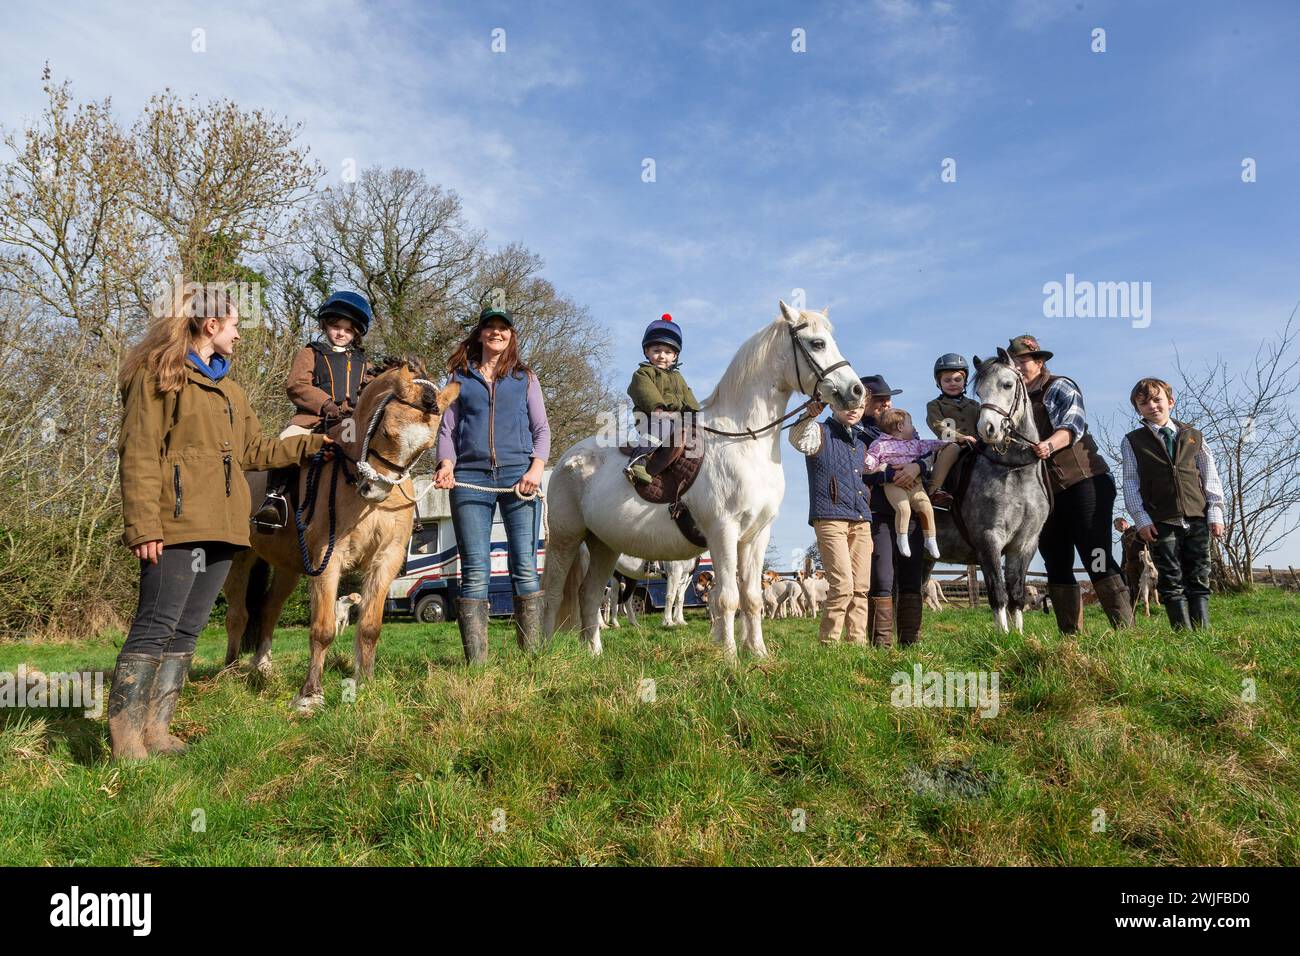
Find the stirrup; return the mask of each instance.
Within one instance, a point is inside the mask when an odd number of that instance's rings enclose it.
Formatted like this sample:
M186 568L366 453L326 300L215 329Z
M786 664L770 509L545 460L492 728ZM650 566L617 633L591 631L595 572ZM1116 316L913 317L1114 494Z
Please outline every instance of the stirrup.
M284 493L273 491L268 493L262 507L251 520L259 532L268 534L288 526L289 516L289 505Z
M633 485L638 484L633 471L634 466L643 462L648 462L649 457L649 453L641 453L631 457L623 470L624 477Z

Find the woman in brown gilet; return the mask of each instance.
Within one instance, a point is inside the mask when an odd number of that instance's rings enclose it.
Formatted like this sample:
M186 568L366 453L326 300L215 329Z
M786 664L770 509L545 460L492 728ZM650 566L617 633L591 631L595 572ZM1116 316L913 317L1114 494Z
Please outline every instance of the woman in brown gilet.
M1053 375L1044 364L1054 354L1040 348L1035 336L1021 335L1011 340L1008 349L1025 381L1041 440L1035 448L1036 454L1045 460L1053 496L1052 509L1039 537L1039 548L1048 576L1048 589L1061 633L1075 633L1082 625L1082 594L1073 569L1076 552L1082 561L1110 623L1117 629L1133 625L1133 613L1126 584L1112 553L1111 522L1117 487L1088 430L1080 387L1069 377Z

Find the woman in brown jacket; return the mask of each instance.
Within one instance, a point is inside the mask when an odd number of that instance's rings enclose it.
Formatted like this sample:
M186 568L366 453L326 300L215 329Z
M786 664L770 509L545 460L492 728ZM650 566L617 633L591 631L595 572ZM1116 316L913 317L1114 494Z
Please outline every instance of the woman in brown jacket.
M190 287L125 357L120 376L124 416L118 448L125 544L140 560L139 605L117 663L108 701L113 758L132 760L186 749L168 730L201 631L228 572L233 552L249 545L250 492L242 472L304 462L330 440L321 434L280 440L265 437L243 391L227 374L234 345L239 339L237 309L222 291Z

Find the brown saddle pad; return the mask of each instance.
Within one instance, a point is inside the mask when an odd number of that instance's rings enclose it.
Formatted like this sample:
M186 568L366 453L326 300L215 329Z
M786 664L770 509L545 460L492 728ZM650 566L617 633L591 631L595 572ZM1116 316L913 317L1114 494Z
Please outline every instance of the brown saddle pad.
M650 503L659 504L674 503L692 485L699 471L703 458L703 446L698 431L692 428L684 435L684 440L676 445L657 449L650 453L647 469L652 476L652 482L645 484L633 481L633 486L640 497ZM646 449L633 446L623 446L623 452L630 455L644 453Z

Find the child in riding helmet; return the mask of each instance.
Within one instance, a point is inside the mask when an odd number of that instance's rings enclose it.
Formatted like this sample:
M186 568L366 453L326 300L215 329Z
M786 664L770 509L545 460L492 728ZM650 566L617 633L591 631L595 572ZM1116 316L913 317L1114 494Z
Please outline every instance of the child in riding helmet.
M628 478L645 485L653 480L645 459L657 464L662 458L669 458L673 439L681 434L681 413L686 412L699 412L700 405L680 372L678 358L682 348L682 332L666 312L660 319L650 323L643 334L642 344L645 361L641 362L627 389L635 409L645 417L651 434L658 435L666 429L668 433L661 447L651 454L637 457L627 470Z
M942 507L950 505L952 501L951 495L942 489L945 479L962 452L964 445L974 445L979 413L979 403L965 395L969 369L966 359L957 353L947 353L937 359L933 368L933 376L941 394L927 404L927 424L938 438L949 443L939 451L927 490L934 503Z
M359 344L367 333L373 317L370 304L364 296L350 291L334 292L317 311L316 318L322 330L322 338L308 344L296 354L285 387L298 412L285 430L285 435L310 433L325 419L348 417L355 406L358 388L365 368L365 353Z
M925 440L919 438L909 413L899 408L890 408L881 414L878 425L885 434L873 441L866 451L865 473L882 472L888 466L901 467L953 443L940 440ZM919 483L909 490L887 482L882 489L895 513L898 551L905 557L911 557L910 546L907 540L910 521L914 510L923 532L926 551L934 558L938 558L937 533L931 501Z
M312 433L328 422L351 416L366 366L365 353L359 344L368 331L373 317L370 304L364 296L352 291L337 291L330 295L315 314L323 336L297 351L285 385L286 391L297 412L280 434L281 438ZM252 521L260 530L269 531L287 526L289 509L285 488L293 470L286 468L269 476L266 499Z

